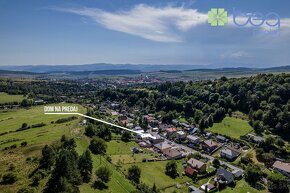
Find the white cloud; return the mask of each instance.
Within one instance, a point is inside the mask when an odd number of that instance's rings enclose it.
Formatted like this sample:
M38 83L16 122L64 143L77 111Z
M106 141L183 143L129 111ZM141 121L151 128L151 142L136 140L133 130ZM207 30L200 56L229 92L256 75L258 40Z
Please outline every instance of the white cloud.
M102 25L108 29L122 32L137 36L154 41L161 42L181 42L183 41L182 37L179 33L185 32L194 27L200 24L207 22L207 14L196 11L198 10L181 7L175 7L169 6L160 8L149 6L143 4L139 4L134 7L130 10L126 11L118 11L113 13L105 11L99 9L89 8L55 8L55 10L72 13L91 18L96 22Z
M183 42L185 35L184 33L192 29L197 26L201 26L203 24L207 25L207 21L208 17L206 13L199 12L198 10L187 7L186 6L176 7L172 5L163 7L157 7L140 4L128 10L121 10L110 12L95 8L53 8L54 10L76 14L85 17L81 19L85 22L88 21L84 18L88 18L108 29L125 33L144 38L150 40L160 42ZM268 27L265 24L258 28L248 24L243 27L250 30L254 30L251 36L259 40L257 34L269 34L266 32L277 29L274 27ZM279 39L283 40L289 36L290 30L290 18L281 18L281 27L279 31ZM233 15L229 13L229 21L227 25L222 27L229 30L238 29L240 28L233 22ZM247 22L248 18L244 15L239 15L236 19L237 23L242 24ZM268 20L272 24L278 22L274 20ZM220 36L225 35L218 33L214 35Z

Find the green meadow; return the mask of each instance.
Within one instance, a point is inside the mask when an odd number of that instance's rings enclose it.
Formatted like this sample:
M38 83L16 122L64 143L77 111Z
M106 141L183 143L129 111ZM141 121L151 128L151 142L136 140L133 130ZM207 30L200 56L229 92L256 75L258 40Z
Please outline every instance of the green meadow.
M25 97L22 95L10 95L6 93L2 92L0 92L0 104L8 103L13 102L21 102Z
M253 129L246 120L239 119L239 118L230 117L226 117L219 123L214 123L212 127L208 129L210 131L216 133L234 138L238 138L243 135L244 135L253 131Z
M0 148L6 147L15 144L19 144L24 141L27 141L29 145L38 144L42 144L49 143L55 140L59 137L64 134L70 134L70 132L74 132L74 129L77 129L78 123L81 119L75 119L75 120L59 124L52 123L59 119L72 116L70 115L45 115L43 111L43 106L31 107L33 108L14 110L6 110L0 111L0 132L2 135L0 137ZM43 127L31 128L26 130L14 132L21 127L23 123L26 123L30 126L40 123L47 124ZM84 113L85 109L79 106L79 112ZM2 134L6 132L9 132L6 134ZM15 142L8 142L13 141Z
M70 115L44 115L43 110L43 106L38 106L27 109L9 110L0 112L0 133L9 132L0 136L0 176L8 171L12 163L15 167L14 171L17 173L18 179L13 185L0 185L1 192L10 193L16 193L20 188L29 186L31 184L31 180L28 176L36 167L41 154L41 150L45 144L50 144L59 140L64 133L66 136L75 138L77 145L76 151L81 155L88 147L90 139L84 135L84 127L79 125L81 117L71 121L59 124L53 123L58 119L72 116ZM136 189L131 182L127 180L123 173L117 170L114 165L108 162L104 157L93 155L93 172L95 172L97 168L103 165L107 165L112 170L112 176L107 189L101 190L96 190L93 186L95 175L90 183L85 183L80 186L80 191L85 193L96 192L108 192L128 193ZM132 142L127 143L112 141L108 143L109 147L107 151L111 154L120 150L126 155L130 152L130 147L136 146L136 143ZM46 126L36 128L32 128L22 131L15 132L15 130L21 128L22 122L31 125L44 122ZM36 188L36 192L41 192L49 178L47 177L41 181L40 185ZM18 145L16 149L3 150L5 147L9 147L14 144ZM27 147L21 147L20 143L24 141L28 142ZM86 111L83 107L79 106L79 113L85 113ZM8 140L16 140L10 142Z
M135 165L139 166L141 169L141 181L152 187L154 183L155 183L158 188L162 188L162 189L170 186L174 186L179 183L191 182L191 179L186 176L182 176L182 173L183 169L182 164L184 160L178 160L177 163L179 176L174 179L170 177L165 174L165 168L168 161L147 162L143 162L134 164L127 164L123 166L124 170L127 171L130 166Z

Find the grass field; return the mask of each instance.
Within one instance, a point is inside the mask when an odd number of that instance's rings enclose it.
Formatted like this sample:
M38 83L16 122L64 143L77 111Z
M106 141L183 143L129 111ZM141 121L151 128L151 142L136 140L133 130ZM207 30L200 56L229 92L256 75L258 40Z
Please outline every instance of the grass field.
M241 180L240 180L236 182L236 186L233 188L228 187L224 189L219 193L231 193L233 192L238 193L265 193L268 191L266 190L262 190L260 191L253 188L246 183L244 179L243 179Z
M238 138L254 130L252 128L247 121L240 119L232 117L226 117L219 123L214 123L213 127L209 128L208 130L212 132L220 134L234 138Z
M20 187L25 187L31 183L31 181L28 176L37 166L37 158L41 155L41 150L45 144L49 144L59 139L64 134L68 136L72 136L80 129L79 124L80 118L72 121L60 124L52 124L51 121L55 121L61 118L69 117L65 115L43 115L43 106L38 106L27 109L0 111L0 133L7 131L14 131L21 127L22 123L26 123L30 125L42 122L46 124L46 126L35 128L31 128L27 130L17 132L13 132L0 136L0 176L6 172L12 163L15 167L15 171L18 175L18 179L16 183L12 185L0 185L0 192L10 193L15 193ZM36 191L39 192L44 187L47 179L43 179ZM3 147L8 147L14 144L17 144L18 148L3 151ZM23 141L27 141L28 143L27 147L19 147L19 144ZM86 109L79 107L79 112L85 113ZM19 140L15 142L7 142L12 139ZM26 161L27 157L31 159L31 161Z
M28 109L22 109L10 111L2 111L0 114L0 133L7 131L14 131L17 129L25 122L29 125L41 122L47 124L46 126L37 128L32 128L22 131L10 133L0 136L0 141L4 142L8 139L19 139L20 141L15 142L3 143L0 146L0 175L8 171L9 166L13 163L15 166L15 171L18 176L17 182L12 185L0 185L0 192L10 193L14 193L22 187L26 187L32 182L27 176L38 166L38 161L33 159L40 158L41 150L45 144L49 144L58 140L64 134L70 137L75 137L77 145L76 151L81 155L89 145L89 138L83 135L85 129L79 125L80 118L72 121L61 124L55 124L50 122L69 116L63 115L43 115L43 106L39 106ZM100 158L100 156L92 155L94 170L93 168L94 173L98 167L102 165L107 165L113 173L110 181L108 184L108 188L101 191L92 187L95 177L94 176L92 181L87 184L85 183L79 186L81 193L100 192L110 193L108 192L128 193L136 189L125 177L122 173L116 170L115 166L107 161L104 157ZM132 142L127 144L123 143L120 143L122 147L120 152L124 153L125 156L130 150L130 146L137 146ZM118 149L119 143L113 141L108 143L109 147L109 151L114 152L119 151ZM41 181L40 185L36 188L36 192L41 192L48 179L47 177ZM4 151L2 149L17 143L18 148ZM27 147L19 147L19 143L25 140L29 143ZM85 113L85 108L79 107L80 113ZM25 160L29 157L31 161Z
M0 104L8 103L13 102L21 102L25 97L22 95L10 95L6 93L2 92L0 92Z
M179 160L178 163L178 171L180 175L181 176L174 179L173 179L165 174L165 168L167 161L148 162L144 162L135 164L127 164L123 166L125 173L131 165L136 165L140 167L141 171L141 181L145 183L150 186L153 186L154 182L156 184L157 188L164 188L169 186L173 186L179 183L182 183L191 181L191 179L186 176L182 176L181 174L183 170L182 165L183 160Z
M43 106L38 106L34 108L14 110L0 111L0 133L7 132L11 132L7 134L0 136L0 148L6 147L12 144L18 144L25 140L31 145L35 144L39 144L48 143L56 139L64 134L69 134L74 131L77 127L78 119L68 122L60 124L54 124L50 123L61 118L72 116L70 115L45 115L43 112ZM22 123L26 123L30 126L34 124L41 123L43 122L47 125L42 127L36 128L30 128L30 129L18 132L12 132L10 131L15 131L21 127ZM85 112L84 108L79 107L79 112ZM18 142L8 142L10 140L14 140Z

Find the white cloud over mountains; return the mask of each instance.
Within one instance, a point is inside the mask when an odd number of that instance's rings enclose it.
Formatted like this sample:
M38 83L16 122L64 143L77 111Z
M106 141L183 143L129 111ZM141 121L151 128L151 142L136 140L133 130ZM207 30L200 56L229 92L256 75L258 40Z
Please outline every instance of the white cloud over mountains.
M139 4L134 7L130 10L126 11L118 11L113 13L93 8L55 8L55 10L77 14L83 16L89 17L106 28L108 29L122 32L141 37L149 40L161 42L182 42L183 40L179 33L187 31L193 27L203 23L207 23L207 14L201 13L194 9L190 9L182 7L170 7L170 6L159 8L148 6L143 4Z

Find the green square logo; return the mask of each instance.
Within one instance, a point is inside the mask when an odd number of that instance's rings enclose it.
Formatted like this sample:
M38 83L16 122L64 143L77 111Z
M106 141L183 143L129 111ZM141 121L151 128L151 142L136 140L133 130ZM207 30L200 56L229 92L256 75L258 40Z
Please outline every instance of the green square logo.
M228 23L228 15L227 10L226 12L224 8L213 8L209 11L208 12L208 23L212 26L223 26Z

